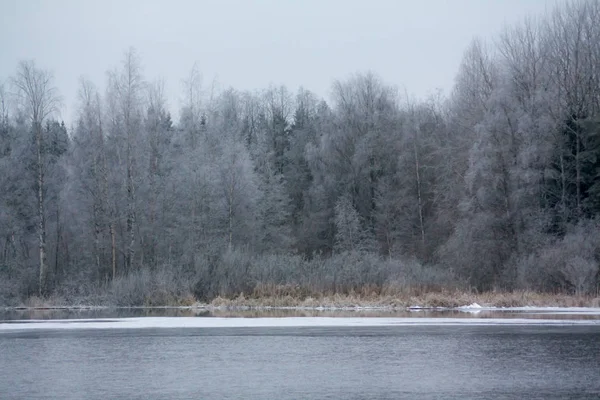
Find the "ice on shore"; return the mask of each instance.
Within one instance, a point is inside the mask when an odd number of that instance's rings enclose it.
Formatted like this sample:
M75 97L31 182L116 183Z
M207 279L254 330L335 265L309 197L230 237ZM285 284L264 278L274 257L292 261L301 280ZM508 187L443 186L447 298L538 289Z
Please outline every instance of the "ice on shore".
M585 314L590 315L600 315L600 308L586 307L541 307L535 306L513 307L504 307L482 306L476 303L469 305L456 308L461 311L472 312L487 311L510 312L532 314L560 314L581 315Z
M398 318L360 317L354 318L332 317L296 317L274 318L230 318L208 317L142 317L138 318L104 319L37 320L32 320L0 322L0 332L43 329L49 330L102 329L189 328L257 328L280 327L345 327L410 326L473 325L471 326L493 325L600 325L600 320L559 320L555 319L495 318L484 319L470 318Z

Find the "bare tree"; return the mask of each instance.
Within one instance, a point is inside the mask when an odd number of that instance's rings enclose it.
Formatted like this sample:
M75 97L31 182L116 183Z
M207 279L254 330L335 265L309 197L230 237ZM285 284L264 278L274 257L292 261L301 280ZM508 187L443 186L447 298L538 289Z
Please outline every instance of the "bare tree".
M79 126L81 130L80 134L84 135L89 148L84 151L90 151L91 173L91 181L88 185L92 198L94 234L94 259L97 268L102 277L105 242L104 237L107 227L111 238L111 263L112 278L116 278L116 258L115 227L114 217L109 202L109 190L105 140L102 121L102 104L99 92L91 81L81 78L80 82L79 97L80 108L79 113Z
M37 168L38 232L39 262L39 278L38 289L40 297L46 293L47 266L46 261L46 213L44 207L44 180L43 139L43 124L50 115L58 110L60 103L60 98L56 89L53 85L53 77L51 73L37 67L33 61L24 61L19 64L16 76L11 80L15 87L17 96L21 105L31 121L32 130L35 137Z
M157 239L160 229L158 225L160 193L165 189L161 177L164 173L165 142L167 141L168 130L171 129L170 122L170 116L166 110L167 108L164 84L163 80L158 80L148 86L146 121L145 120L146 134L145 139L148 167L146 175L148 180L146 194L149 202L146 214L147 236L145 240L148 246L151 266L156 267L157 259L157 249L158 243Z
M374 214L376 198L376 189L383 166L382 162L389 159L391 147L389 141L395 128L397 109L395 88L385 85L377 75L370 72L363 74L359 74L344 82L336 81L333 86L333 90L337 114L335 138L332 134L328 146L331 146L331 164L336 164L336 170L350 172L348 178L349 184L345 191L352 196L354 206L370 229L374 223Z
M136 185L137 175L135 149L135 142L141 129L142 115L142 97L145 86L141 73L140 61L136 50L131 47L125 54L120 71L113 72L109 75L110 79L111 94L115 96L117 112L122 124L122 134L125 140L126 162L126 229L127 239L125 261L126 268L131 269L135 261L136 235Z
M201 126L206 122L203 107L203 92L202 87L203 79L197 64L195 62L187 78L183 80L184 95L183 106L181 112L181 119L188 132L190 144L194 149L198 144L198 136L201 130Z
M3 128L8 125L8 111L9 107L8 102L8 97L6 92L4 83L0 81L0 128Z

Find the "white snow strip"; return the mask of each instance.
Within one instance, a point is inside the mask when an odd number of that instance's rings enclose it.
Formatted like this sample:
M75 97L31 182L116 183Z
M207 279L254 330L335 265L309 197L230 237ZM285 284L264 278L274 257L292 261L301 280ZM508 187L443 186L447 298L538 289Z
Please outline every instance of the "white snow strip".
M57 330L96 329L125 329L164 328L240 328L285 327L344 327L363 326L374 327L378 326L469 325L475 326L480 325L594 325L600 326L600 320L516 319L509 319L445 318L348 318L326 317L296 317L274 318L229 318L207 317L142 317L140 318L104 319L37 320L33 320L5 323L0 323L0 332L45 329Z
M478 310L479 311L490 311L513 312L532 314L553 314L592 315L600 315L600 308L584 307L537 307L533 306L517 307L494 307L482 306L476 303L470 304L472 305L458 307L457 310L464 311Z
M577 314L585 314L600 315L600 308L584 307L542 307L527 306L523 307L519 307L501 308L498 310L505 310L518 312L539 313L544 313Z

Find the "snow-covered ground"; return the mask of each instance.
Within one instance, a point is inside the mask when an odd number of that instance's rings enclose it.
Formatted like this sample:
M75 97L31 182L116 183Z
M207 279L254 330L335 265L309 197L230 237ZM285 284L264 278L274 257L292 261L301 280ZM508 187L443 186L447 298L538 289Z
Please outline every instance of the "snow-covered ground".
M518 312L542 314L568 314L579 315L583 314L590 315L600 315L600 308L584 307L537 307L533 306L517 307L490 307L482 306L476 303L470 305L458 307L458 310L469 312L488 311L499 311Z
M266 327L345 327L366 326L370 327L383 326L464 325L574 325L600 325L600 320L575 320L508 318L499 319L495 318L484 319L474 318L360 318L314 317L260 318L178 317L142 317L140 318L102 319L37 320L15 321L8 323L0 323L0 332L23 330L50 329L56 330L65 329L69 330L80 329L132 329L155 328L243 328Z

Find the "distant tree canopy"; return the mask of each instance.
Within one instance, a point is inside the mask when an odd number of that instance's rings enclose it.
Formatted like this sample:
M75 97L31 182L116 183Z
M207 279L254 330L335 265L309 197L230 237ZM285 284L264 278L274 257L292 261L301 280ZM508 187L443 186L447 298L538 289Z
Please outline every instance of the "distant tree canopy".
M175 124L168 112L162 83L145 78L136 51L130 48L101 91L90 81L81 80L77 116L71 131L53 117L60 100L50 74L32 62L21 62L14 77L0 87L0 300L67 292L84 294L140 271L178 271L204 285L203 294L215 296L223 291L221 282L235 282L240 291L252 286L247 264L228 270L238 250L264 259L277 254L318 260L364 253L381 260L414 260L452 273L458 283L477 290L520 289L597 293L600 278L600 2L590 0L565 3L536 23L531 20L507 28L493 45L477 40L466 50L452 94L415 101L405 98L371 71L334 82L330 105L304 88L294 95L284 85L255 92L240 92L232 88L207 97L196 65L185 82L180 120ZM381 284L369 263L362 265L356 284ZM299 281L297 273L288 268L278 281ZM269 265L266 261L259 278L269 280Z

